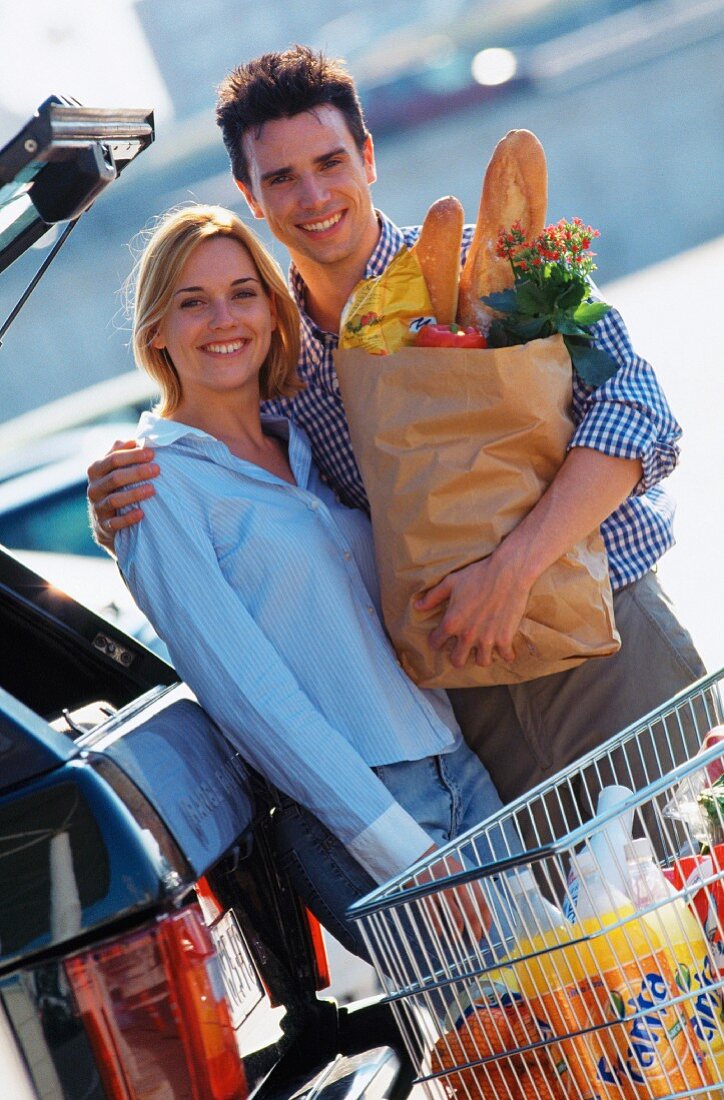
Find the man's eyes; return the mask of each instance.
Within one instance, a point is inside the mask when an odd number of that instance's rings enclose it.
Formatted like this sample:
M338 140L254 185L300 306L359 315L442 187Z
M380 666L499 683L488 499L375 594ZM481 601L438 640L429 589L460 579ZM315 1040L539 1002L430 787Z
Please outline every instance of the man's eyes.
M322 171L329 169L333 169L344 164L346 159L338 154L326 160L320 162L319 166ZM271 186L285 184L293 180L294 176L290 173L282 173L268 178L267 183Z

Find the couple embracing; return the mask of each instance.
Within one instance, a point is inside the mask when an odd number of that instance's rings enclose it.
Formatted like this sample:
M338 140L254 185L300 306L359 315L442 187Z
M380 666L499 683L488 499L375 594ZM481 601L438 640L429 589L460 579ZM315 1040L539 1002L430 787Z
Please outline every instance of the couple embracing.
M292 257L288 289L274 260L236 215L216 207L189 206L162 217L151 234L134 273L133 347L137 362L157 382L162 401L138 426L138 445L123 445L91 467L89 495L97 538L114 551L134 596L168 646L177 670L243 757L280 792L275 834L281 857L306 904L345 945L364 956L365 949L345 910L359 896L486 817L695 680L704 670L689 636L676 619L651 570L672 541L670 502L659 483L677 463L679 427L649 364L636 355L615 309L596 325L595 342L617 360L617 374L594 391L574 377L574 435L559 474L527 518L524 538L512 533L493 554L450 575L424 596L426 608L445 607L429 644L450 649L452 664L514 657L513 642L531 588L546 566L599 524L608 554L621 651L532 683L443 691L419 690L401 669L382 625L366 495L355 461L333 365L342 309L359 280L381 274L404 244L413 244L419 228L400 229L372 205L375 157L353 81L340 63L299 46L255 59L231 73L220 87L217 114L234 177L254 216L264 220ZM474 885L447 898L456 920L481 929L489 914ZM520 838L509 836L498 858L519 850Z

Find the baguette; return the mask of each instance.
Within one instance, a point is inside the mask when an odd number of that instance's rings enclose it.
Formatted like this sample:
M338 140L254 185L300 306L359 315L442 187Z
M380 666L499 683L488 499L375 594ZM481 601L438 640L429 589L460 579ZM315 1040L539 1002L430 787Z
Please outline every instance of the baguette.
M457 311L460 270L461 243L464 219L463 207L457 198L449 195L434 202L426 215L418 240L412 250L416 254L431 300L436 320L439 324L449 324L455 321Z
M487 331L494 313L480 303L480 297L513 287L513 275L508 261L497 257L495 250L499 232L519 221L528 239L536 237L544 230L547 204L547 173L545 156L542 146L534 134L527 130L511 130L497 145L486 170L474 236L460 280L458 319L461 325L473 325Z

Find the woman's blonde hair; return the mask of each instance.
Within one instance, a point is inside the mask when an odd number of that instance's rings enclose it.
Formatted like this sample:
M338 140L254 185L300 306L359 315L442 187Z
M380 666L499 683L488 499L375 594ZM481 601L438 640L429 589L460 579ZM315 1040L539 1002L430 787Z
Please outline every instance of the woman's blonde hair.
M253 231L232 211L217 206L191 205L171 210L160 218L153 228L126 286L126 298L133 311L132 346L136 362L161 388L161 400L158 410L164 416L172 414L178 406L182 397L179 377L167 351L153 346L158 329L170 306L175 285L186 262L196 247L203 242L220 236L238 241L249 253L276 317L276 326L271 335L270 350L260 372L260 389L262 399L294 395L303 385L296 373L299 350L299 313L285 282L281 269Z

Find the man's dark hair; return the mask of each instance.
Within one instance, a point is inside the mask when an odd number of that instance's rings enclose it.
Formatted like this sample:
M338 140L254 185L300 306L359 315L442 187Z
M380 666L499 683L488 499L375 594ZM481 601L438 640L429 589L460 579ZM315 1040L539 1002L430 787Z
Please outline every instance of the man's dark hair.
M343 61L329 58L304 45L296 45L282 52L267 53L234 69L219 86L216 116L230 160L234 177L246 186L250 185L249 165L243 148L243 136L248 129L255 129L257 136L265 122L290 117L323 105L335 106L343 114L356 145L362 151L367 134L363 113L354 82Z

